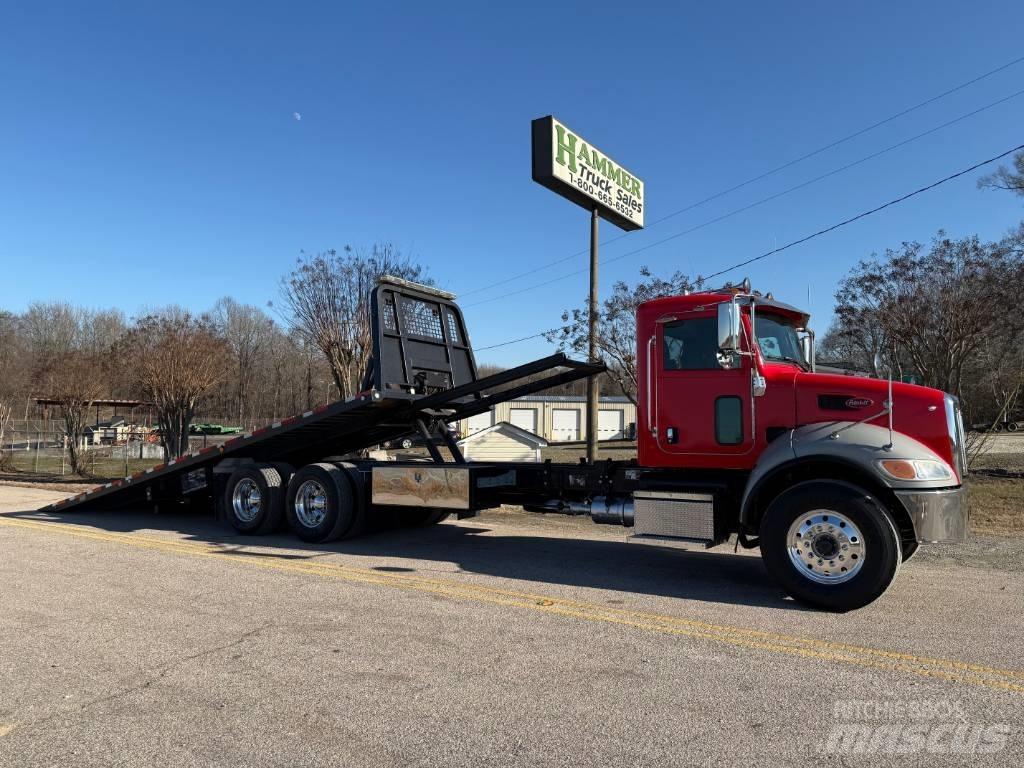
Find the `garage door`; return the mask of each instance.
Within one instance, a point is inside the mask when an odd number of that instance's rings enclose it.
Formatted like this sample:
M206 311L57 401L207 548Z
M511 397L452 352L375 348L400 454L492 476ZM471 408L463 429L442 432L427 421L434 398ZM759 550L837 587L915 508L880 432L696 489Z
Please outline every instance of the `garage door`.
M488 411L483 413L472 416L467 420L467 432L466 436L476 433L491 426L493 422L493 411Z
M599 423L598 428L599 440L619 439L623 437L624 419L624 411L616 409L614 410L599 410Z
M553 441L571 441L579 439L579 431L580 411L575 409L553 409L552 414L552 437Z
M511 424L522 429L535 434L537 433L537 410L534 408L511 408L509 420Z

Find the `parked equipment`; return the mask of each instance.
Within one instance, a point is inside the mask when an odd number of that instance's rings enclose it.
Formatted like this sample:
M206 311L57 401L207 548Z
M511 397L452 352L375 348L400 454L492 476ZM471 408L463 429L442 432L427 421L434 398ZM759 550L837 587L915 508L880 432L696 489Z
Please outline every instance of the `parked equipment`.
M882 594L920 543L962 541L966 534L964 430L957 399L923 386L814 372L814 344L806 313L742 286L653 300L640 305L638 313L638 460L572 464L465 461L448 426L508 400L601 372L602 366L555 355L480 379L462 316L450 293L386 277L371 295L373 356L359 394L54 504L45 509L207 503L242 533L267 533L286 523L305 542L357 536L374 515L399 511L407 522L427 526L454 514L461 519L498 504L515 504L536 512L591 516L593 522L631 527L634 539L719 545L735 533L738 547L759 547L768 571L790 595L808 604L839 611L865 606ZM362 450L409 435L420 434L431 458L417 461L384 462L361 458Z

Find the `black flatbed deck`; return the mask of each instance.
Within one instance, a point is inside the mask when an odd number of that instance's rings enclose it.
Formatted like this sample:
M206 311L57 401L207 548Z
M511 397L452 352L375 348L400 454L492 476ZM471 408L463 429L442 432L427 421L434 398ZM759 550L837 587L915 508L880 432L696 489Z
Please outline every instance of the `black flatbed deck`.
M194 472L203 471L203 486L211 481L205 474L225 459L250 459L257 462L283 462L296 467L331 456L351 454L416 431L416 420L442 417L445 422L457 421L485 411L495 404L599 372L604 367L572 360L563 354L555 355L442 392L417 396L393 392L387 394L374 390L284 419L269 426L231 439L221 445L208 447L124 478L115 480L44 507L40 511L65 510L76 507L125 506L152 502L155 490L170 479L184 478ZM542 378L515 384L538 374L559 369L565 369ZM488 390L510 384L514 385L491 394Z
M386 276L369 295L372 352L359 394L306 412L124 478L113 481L42 508L47 511L84 507L143 505L182 499L203 489L214 489L214 468L250 462L287 464L294 468L340 456L351 455L419 430L422 435L429 425L446 424L478 414L499 403L602 372L604 364L579 362L559 353L479 379L464 320L450 293Z

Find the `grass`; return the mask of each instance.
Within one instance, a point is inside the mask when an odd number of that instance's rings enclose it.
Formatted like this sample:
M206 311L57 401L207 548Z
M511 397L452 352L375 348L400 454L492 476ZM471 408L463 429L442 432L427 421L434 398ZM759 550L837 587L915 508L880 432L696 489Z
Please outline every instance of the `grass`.
M1000 536L1024 536L1024 479L1014 478L997 478L982 476L972 476L967 483L971 510L970 526L972 533Z
M126 467L124 459L106 458L86 456L86 475L75 475L66 461L62 462L60 457L41 455L37 458L34 453L26 451L9 455L4 465L3 479L16 479L21 476L37 481L45 479L52 481L77 481L86 480L99 482L122 477L154 466L161 461L157 459L129 459Z

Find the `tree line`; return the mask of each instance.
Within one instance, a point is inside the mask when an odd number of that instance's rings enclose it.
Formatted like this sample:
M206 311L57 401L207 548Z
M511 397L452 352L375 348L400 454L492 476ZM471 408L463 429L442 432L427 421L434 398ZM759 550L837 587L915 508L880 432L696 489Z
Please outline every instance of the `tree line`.
M74 472L85 473L82 438L91 421L93 405L99 400L136 399L149 403L165 454L170 458L187 452L190 426L199 418L224 420L242 427L299 413L354 393L371 352L367 299L370 287L385 273L412 280L426 280L423 268L388 243L367 248L300 255L291 271L280 280L278 306L263 308L224 297L203 313L171 305L129 317L117 309L87 309L64 302L36 302L20 313L0 310L0 451L5 427L14 419L36 411L32 399L40 396L55 401L55 416L67 438L68 457Z

